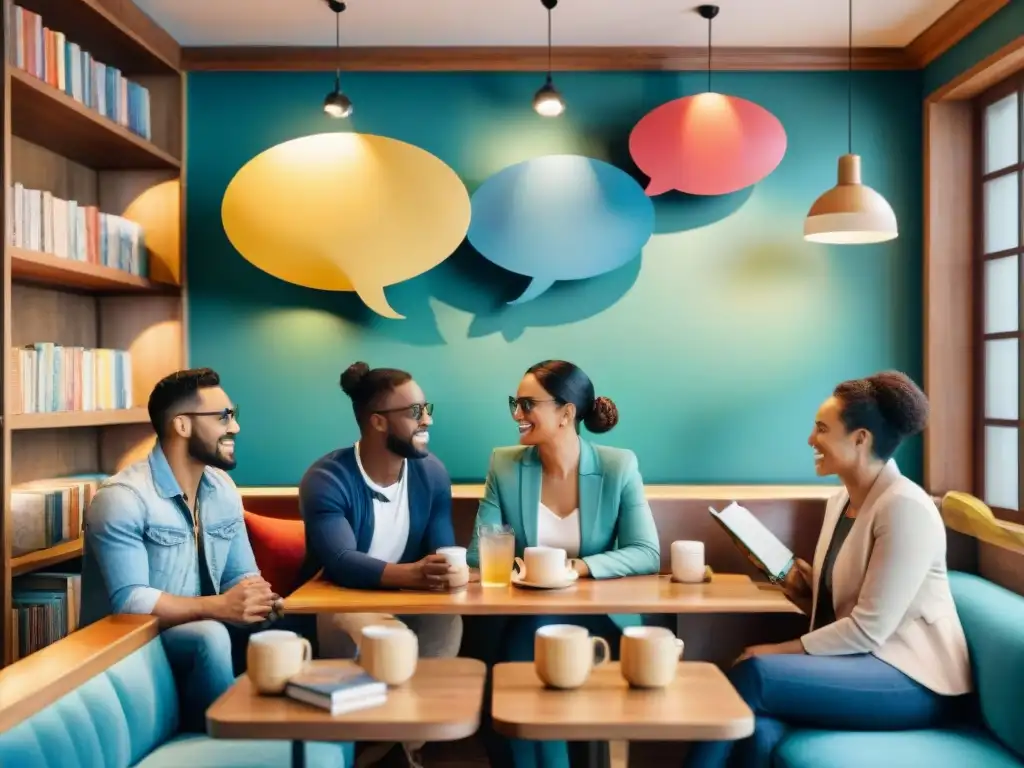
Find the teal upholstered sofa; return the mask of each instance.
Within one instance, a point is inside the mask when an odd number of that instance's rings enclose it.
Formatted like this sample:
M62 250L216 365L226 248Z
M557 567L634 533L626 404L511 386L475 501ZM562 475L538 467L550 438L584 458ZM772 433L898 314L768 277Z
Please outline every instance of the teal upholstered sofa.
M291 764L291 742L219 740L200 734L178 733L178 699L170 667L153 618L137 616L113 616L92 625L0 671L0 766L15 768L217 768L285 768ZM351 744L307 743L306 752L307 765L323 768L343 768L351 759Z
M1007 768L1024 766L1024 598L977 576L955 572L950 574L951 587L967 639L975 678L974 707L970 720L942 730L935 729L904 732L842 732L811 730L794 730L777 748L774 758L775 768Z

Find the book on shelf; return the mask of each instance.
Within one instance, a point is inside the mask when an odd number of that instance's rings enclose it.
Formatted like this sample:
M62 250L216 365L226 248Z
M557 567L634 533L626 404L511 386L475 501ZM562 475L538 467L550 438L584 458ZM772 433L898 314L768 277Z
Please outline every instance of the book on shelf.
M792 565L794 558L792 551L784 544L759 520L747 509L734 501L720 512L711 507L708 508L712 516L730 537L767 576L774 584L784 578Z
M103 213L95 205L83 205L73 200L65 200L55 196L50 191L26 188L21 182L7 187L8 240L13 246L79 262L106 266L144 277L148 276L148 261L143 229L138 223L116 215Z
M358 666L337 668L309 669L291 678L286 686L285 693L288 697L322 708L336 715L381 705L387 701L387 685L375 679Z
M120 70L97 60L73 40L69 40L66 31L49 28L43 17L8 0L4 0L5 22L5 40L8 63L34 76L106 118L147 140L151 140L150 94L147 88L126 78Z
M12 487L9 507L11 519L10 529L12 533L12 555L16 557L52 547L63 542L81 538L85 511L105 475L83 475L74 477L46 479L19 484Z
M15 660L28 655L63 638L78 629L81 601L80 574L55 572L39 572L17 577L13 580L11 620L12 624L11 634Z
M33 345L13 349L9 379L14 390L12 394L13 413L47 413L73 411L88 411L132 408L132 359L129 351L102 348L66 347L49 342L39 342Z

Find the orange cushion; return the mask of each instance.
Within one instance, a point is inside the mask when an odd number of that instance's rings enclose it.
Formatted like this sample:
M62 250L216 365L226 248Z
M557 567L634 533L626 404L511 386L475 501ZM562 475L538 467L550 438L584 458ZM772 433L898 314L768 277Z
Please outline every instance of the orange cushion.
M299 574L305 555L304 521L299 520L272 518L244 511L245 522L255 559L263 577L269 582L276 593L282 596L290 594L298 585Z

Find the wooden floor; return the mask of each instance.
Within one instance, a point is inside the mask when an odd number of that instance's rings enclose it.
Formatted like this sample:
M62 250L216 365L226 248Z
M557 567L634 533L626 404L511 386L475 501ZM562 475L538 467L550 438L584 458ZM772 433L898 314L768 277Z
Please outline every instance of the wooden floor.
M624 742L611 742L611 768L628 768L632 766L643 768L653 765L668 766L680 766L685 755L685 746L677 743L663 742L643 742L630 744L627 748ZM487 768L489 764L483 744L478 735L470 738L455 742L427 744L423 750L424 768Z

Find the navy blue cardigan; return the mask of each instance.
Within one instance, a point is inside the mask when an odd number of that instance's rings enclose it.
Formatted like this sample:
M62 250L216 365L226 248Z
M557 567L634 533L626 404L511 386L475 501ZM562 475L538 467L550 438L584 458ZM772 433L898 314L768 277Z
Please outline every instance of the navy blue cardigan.
M323 568L325 577L340 586L366 589L379 587L385 562L367 555L375 525L371 492L360 471L353 446L334 451L317 460L304 474L299 487L300 512L305 524L306 556L301 573L302 584ZM424 459L407 460L409 508L410 517L407 543L399 563L415 562L440 547L455 545L451 513L451 482L445 467L437 457L431 454Z

